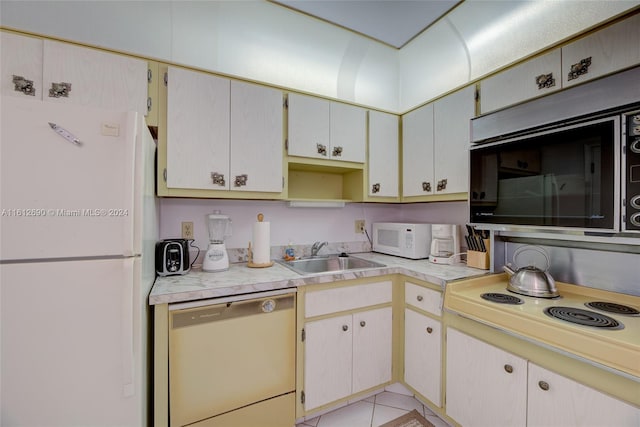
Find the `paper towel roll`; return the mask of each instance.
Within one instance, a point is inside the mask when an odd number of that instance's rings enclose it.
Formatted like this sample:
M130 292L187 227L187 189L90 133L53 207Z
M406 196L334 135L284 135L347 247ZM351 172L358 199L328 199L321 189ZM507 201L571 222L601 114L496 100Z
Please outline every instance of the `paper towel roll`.
M266 264L270 262L270 222L257 222L253 224L253 237L252 241L253 259L253 264Z

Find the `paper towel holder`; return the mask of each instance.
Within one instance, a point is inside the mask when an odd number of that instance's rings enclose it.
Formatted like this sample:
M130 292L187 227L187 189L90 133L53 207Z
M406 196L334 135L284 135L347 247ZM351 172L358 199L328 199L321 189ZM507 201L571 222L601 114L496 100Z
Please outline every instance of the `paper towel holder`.
M248 259L247 266L251 268L264 268L273 266L274 262L272 261L271 261L267 263L259 263L257 264L253 262L253 254L251 240L248 244ZM258 222L263 222L264 218L264 215L260 212L257 216Z

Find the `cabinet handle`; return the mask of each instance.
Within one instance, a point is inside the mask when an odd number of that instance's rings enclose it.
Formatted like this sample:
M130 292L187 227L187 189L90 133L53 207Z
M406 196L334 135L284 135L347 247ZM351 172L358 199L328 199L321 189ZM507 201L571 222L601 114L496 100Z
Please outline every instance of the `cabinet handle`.
M236 187L247 186L248 176L247 174L243 174L241 175L237 175L235 178L234 182L234 186Z
M377 183L372 185L372 193L374 194L379 192L381 187L380 184L381 183Z
M535 80L539 90L552 87L555 86L555 80L553 77L553 73L548 73L550 74L542 74L536 77Z
M318 142L317 146L317 150L318 154L325 156L327 155L326 149L326 145L320 144Z
M32 80L28 80L21 76L13 75L12 80L14 84L14 90L21 92L26 95L35 96L36 91Z
M360 321L360 325L361 327L365 327L366 326L366 322L364 321Z
M443 179L439 181L438 180L437 187L437 191L441 191L445 189L446 189L447 183L447 179Z
M592 61L591 62L592 57L581 59L578 63L572 64L570 70L568 74L568 80L572 80L577 78L582 75L588 73L588 69L591 65Z
M226 182L225 181L224 174L220 174L216 172L211 172L211 175L212 183L217 185L224 186L225 186Z
M427 192L431 192L431 183L429 182L422 182L422 187L423 191Z
M433 332L433 328L431 327L427 327L426 330L427 333L430 334Z
M417 301L423 301L423 296L421 295L419 295L415 298L417 298Z
M513 367L511 365L507 364L504 365L504 369L507 373L511 374L513 371Z
M338 146L334 147L332 152L332 156L336 157L341 156L343 149L341 146Z
M548 391L550 388L550 384L545 381L539 381L538 384L541 390L542 389L544 391Z
M349 329L348 326L349 325L343 325L342 328L343 331L347 331Z
M69 93L71 90L71 83L59 82L61 83L51 83L51 87L49 90L49 97L59 98L62 97L69 97Z

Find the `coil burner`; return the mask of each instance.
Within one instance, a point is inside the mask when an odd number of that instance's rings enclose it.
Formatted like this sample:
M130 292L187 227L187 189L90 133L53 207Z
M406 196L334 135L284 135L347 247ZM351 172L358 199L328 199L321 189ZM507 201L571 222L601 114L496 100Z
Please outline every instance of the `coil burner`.
M572 307L558 306L544 308L544 313L548 316L576 324L593 327L609 329L623 329L624 325L611 317L591 311Z
M481 298L493 302L504 304L517 305L522 304L525 302L519 298L512 295L505 294L499 293L485 293L481 294Z
M584 303L585 306L602 311L623 315L634 316L640 316L640 311L632 307L620 304L610 302L598 301Z

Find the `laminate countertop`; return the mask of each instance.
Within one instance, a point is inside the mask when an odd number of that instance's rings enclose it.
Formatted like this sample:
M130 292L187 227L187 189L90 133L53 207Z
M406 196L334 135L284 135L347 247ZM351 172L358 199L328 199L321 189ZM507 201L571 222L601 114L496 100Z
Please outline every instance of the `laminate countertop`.
M233 263L227 271L217 272L192 271L185 275L157 277L149 296L149 305L184 302L205 299L227 297L258 292L288 289L294 290L302 286L393 274L400 274L439 285L444 289L447 282L488 274L488 270L484 270L468 267L463 263L451 265L434 264L426 260L413 260L375 253L374 252L350 254L357 257L381 263L386 266L352 271L331 272L319 274L301 275L278 263L266 268L249 268L246 263Z

